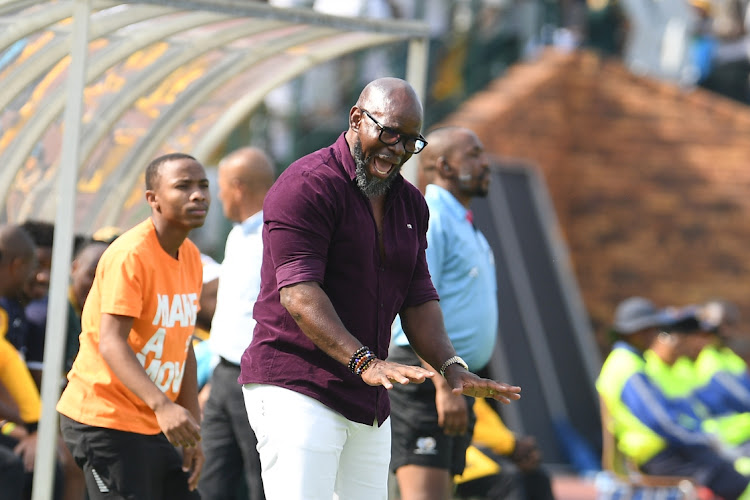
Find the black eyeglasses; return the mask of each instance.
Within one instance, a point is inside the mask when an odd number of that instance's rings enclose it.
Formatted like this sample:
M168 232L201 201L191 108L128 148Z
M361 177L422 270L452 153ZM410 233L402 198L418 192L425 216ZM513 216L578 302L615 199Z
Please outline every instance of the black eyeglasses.
M412 154L417 154L423 150L428 143L421 135L417 136L411 136L403 134L391 128L385 126L380 123L367 111L363 109L362 110L375 124L380 130L379 139L383 144L390 145L394 145L403 140L405 152Z

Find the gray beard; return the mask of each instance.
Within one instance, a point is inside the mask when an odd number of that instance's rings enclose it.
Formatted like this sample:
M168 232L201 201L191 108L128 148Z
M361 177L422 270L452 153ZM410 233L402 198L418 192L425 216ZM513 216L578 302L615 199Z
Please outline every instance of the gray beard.
M393 181L398 174L400 169L395 167L389 176L385 179L371 178L368 179L366 166L370 158L365 158L361 146L361 142L358 138L353 148L353 156L356 167L355 171L357 184L362 193L369 198L385 195L388 191Z

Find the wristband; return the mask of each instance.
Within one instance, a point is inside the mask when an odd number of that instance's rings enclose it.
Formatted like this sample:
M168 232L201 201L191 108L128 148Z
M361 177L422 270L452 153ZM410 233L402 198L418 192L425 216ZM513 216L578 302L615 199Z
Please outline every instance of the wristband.
M441 367L439 371L440 371L441 376L445 377L445 370L450 366L454 364L458 364L468 371L468 366L463 359L459 356L455 355L446 360Z
M352 373L356 373L356 366L359 361L366 355L369 350L369 348L365 346L362 346L353 353L347 365L349 369Z
M355 374L360 376L367 368L374 359L378 358L367 346L362 346L352 355L347 365L350 371Z
M5 422L0 429L0 432L4 435L8 435L14 431L17 425L13 422Z

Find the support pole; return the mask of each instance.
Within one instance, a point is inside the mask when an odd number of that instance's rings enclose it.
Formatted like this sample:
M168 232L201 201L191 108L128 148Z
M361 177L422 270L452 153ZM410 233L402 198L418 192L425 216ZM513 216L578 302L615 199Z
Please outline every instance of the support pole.
M63 366L64 345L67 328L67 293L71 261L75 213L76 188L85 78L91 0L74 0L73 16L74 24L71 37L71 62L67 79L68 98L64 116L64 133L58 179L58 187L50 286L44 352L44 366L42 382L42 414L39 422L36 461L32 489L32 500L48 500L52 498L55 470L55 460L58 437L58 417L55 407L60 394L60 378Z
M420 38L413 38L409 40L406 73L406 80L411 84L424 107L425 104L428 73L429 38L425 37ZM402 168L402 174L406 180L414 184L416 183L416 161L408 161Z

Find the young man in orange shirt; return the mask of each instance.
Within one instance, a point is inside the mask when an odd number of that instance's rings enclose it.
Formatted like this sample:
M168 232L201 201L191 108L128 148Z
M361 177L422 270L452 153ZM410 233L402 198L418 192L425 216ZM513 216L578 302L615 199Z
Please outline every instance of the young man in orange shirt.
M104 253L99 263L93 285L83 310L79 353L68 375L69 382L58 404L63 436L77 462L84 470L89 497L93 500L116 497L152 500L199 498L196 488L204 459L200 443L200 413L197 397L196 363L191 341L202 283L202 268L199 249L186 238L192 229L203 225L210 202L207 178L203 166L189 155L177 153L162 156L151 162L146 171L146 198L151 207L151 217L118 238Z

